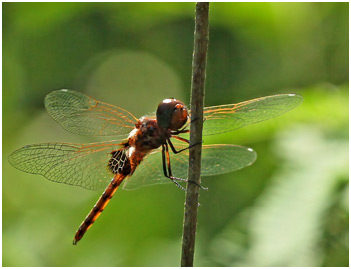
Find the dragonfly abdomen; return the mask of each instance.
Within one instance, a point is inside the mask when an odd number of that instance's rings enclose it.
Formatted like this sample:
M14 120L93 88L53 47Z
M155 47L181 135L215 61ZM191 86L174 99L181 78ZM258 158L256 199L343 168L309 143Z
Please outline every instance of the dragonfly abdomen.
M124 179L125 179L126 175L120 174L116 174L95 205L78 229L74 238L73 243L74 245L83 237L85 233L93 224L99 216L113 196L116 191Z

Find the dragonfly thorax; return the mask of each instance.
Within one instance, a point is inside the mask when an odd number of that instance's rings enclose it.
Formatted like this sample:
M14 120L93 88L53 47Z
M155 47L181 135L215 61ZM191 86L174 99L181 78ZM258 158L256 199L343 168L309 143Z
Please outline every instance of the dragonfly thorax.
M142 117L134 130L130 133L129 137L130 145L135 144L136 148L141 151L158 148L159 147L166 142L166 139L170 138L171 135L169 131L160 127L156 119L147 117Z

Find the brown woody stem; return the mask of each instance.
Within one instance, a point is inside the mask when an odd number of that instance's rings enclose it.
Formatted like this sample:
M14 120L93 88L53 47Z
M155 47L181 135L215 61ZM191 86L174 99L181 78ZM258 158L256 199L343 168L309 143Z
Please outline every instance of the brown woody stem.
M190 145L197 145L189 149L189 166L188 177L189 181L187 185L185 209L184 212L183 235L182 249L181 266L193 266L194 256L195 240L197 221L197 214L199 191L201 164L201 149L203 118L203 111L206 71L206 65L208 42L209 35L208 30L209 3L200 2L196 4L195 28L194 39L194 46L192 68L191 103ZM193 181L197 184L192 184Z

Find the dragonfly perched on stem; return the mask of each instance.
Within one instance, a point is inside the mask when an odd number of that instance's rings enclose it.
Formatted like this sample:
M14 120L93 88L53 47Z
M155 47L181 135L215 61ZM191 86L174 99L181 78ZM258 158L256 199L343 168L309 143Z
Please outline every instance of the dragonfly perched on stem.
M173 182L179 187L184 189L179 182L187 182L188 156L189 141L183 136L190 132L186 128L189 123L190 112L181 101L172 98L163 100L159 105L155 115L145 116L139 119L125 109L101 102L76 91L68 90L56 90L47 95L45 99L45 106L48 113L68 131L76 134L98 136L115 136L115 140L86 144L60 143L44 143L25 146L13 152L9 157L9 162L16 168L25 172L42 175L51 181L78 186L92 190L105 190L76 232L73 243L76 244L97 219L118 188L123 183L123 189L133 189L146 185ZM278 116L298 106L302 101L302 97L294 94L279 94L255 99L235 104L213 106L204 108L204 123L203 136L227 132ZM226 173L240 169L253 163L256 158L256 154L252 149L240 146L219 144L220 145L202 145L201 176L208 176ZM171 159L169 150L174 153Z

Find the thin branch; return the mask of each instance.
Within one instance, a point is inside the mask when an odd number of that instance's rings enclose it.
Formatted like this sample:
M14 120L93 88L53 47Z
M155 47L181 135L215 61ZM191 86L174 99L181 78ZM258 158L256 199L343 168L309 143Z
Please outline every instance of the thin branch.
M189 157L189 165L188 178L190 182L187 184L186 200L184 214L182 251L181 266L193 266L196 228L197 222L197 211L198 205L199 187L195 184L191 182L195 182L200 185L201 159L201 146L202 138L203 116L204 91L205 87L206 67L208 40L208 25L209 3L196 3L195 29L194 38L194 47L192 69L191 102L191 115L190 138L190 145L197 145L190 148Z

